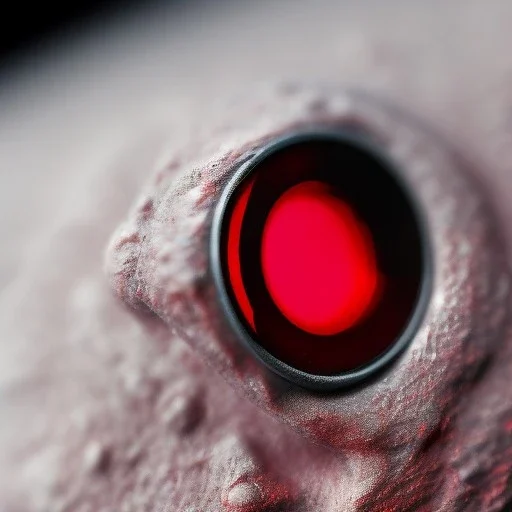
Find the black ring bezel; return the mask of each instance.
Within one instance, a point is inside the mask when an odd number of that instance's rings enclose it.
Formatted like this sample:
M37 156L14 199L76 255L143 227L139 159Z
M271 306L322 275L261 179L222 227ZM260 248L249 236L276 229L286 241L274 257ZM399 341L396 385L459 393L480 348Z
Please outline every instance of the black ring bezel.
M367 138L353 130L341 129L321 129L313 131L297 131L279 138L267 144L243 161L226 185L215 208L212 221L210 237L210 265L214 283L220 303L230 325L238 339L269 369L287 380L306 388L323 391L349 387L369 378L386 367L401 354L413 338L422 322L430 300L433 274L432 250L425 216L419 205L418 199L397 168L398 166L379 148ZM316 375L297 369L278 359L265 349L253 338L239 318L230 298L224 279L221 258L221 235L225 213L232 196L241 184L263 160L272 154L290 145L315 140L339 141L370 153L389 174L400 188L409 205L419 232L422 247L423 273L419 290L413 312L405 328L395 341L387 350L367 364L348 372L332 375Z

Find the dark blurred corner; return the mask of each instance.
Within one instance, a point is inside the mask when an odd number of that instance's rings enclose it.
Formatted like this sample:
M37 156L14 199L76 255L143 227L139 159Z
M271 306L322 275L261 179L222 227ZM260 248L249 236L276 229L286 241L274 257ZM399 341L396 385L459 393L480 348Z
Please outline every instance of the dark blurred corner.
M43 2L21 2L12 0L4 5L0 26L0 68L21 57L28 51L35 49L53 37L63 33L80 32L99 19L115 17L117 13L122 14L142 4L133 0L74 0L70 2L60 2L56 0Z

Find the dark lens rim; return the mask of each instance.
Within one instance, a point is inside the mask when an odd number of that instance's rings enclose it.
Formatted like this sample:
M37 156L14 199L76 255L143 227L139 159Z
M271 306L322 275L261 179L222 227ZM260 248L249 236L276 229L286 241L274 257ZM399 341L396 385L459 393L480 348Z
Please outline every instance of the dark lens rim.
M296 132L272 141L246 159L235 172L225 187L215 208L212 221L210 237L210 266L219 301L230 326L240 341L269 369L289 381L306 388L323 391L349 387L373 376L385 368L402 353L414 337L421 324L430 301L433 277L433 262L431 244L425 215L420 206L420 202L397 168L383 152L364 136L354 131L353 130L321 130ZM317 141L337 141L349 144L372 155L401 189L413 215L420 237L423 268L420 286L413 312L405 328L392 345L375 359L356 369L334 375L317 375L297 369L278 359L260 345L252 336L240 319L229 295L227 283L230 279L224 277L221 244L224 217L232 196L236 193L239 186L267 157L284 148L298 143Z

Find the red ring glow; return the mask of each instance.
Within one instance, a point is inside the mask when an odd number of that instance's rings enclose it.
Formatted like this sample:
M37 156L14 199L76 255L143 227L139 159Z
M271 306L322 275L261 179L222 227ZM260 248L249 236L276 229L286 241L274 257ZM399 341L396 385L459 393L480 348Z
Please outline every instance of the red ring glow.
M254 313L247 294L243 281L241 269L240 254L240 239L243 220L252 188L254 184L254 179L244 185L239 198L236 203L229 223L227 247L227 256L229 277L233 290L236 299L244 316L251 327L255 330L254 317Z

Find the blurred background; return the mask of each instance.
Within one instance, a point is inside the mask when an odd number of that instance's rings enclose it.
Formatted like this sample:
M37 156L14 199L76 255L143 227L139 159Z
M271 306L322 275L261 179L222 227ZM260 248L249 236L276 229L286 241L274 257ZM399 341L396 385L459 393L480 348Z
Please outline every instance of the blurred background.
M131 11L137 8L137 3L133 0L76 0L72 2L59 2L53 1L29 4L29 6L23 2L10 2L9 7L9 14L2 17L0 33L0 66L4 69L11 63L23 57L28 51L50 44L64 35L85 30L100 19L111 18L122 12Z

